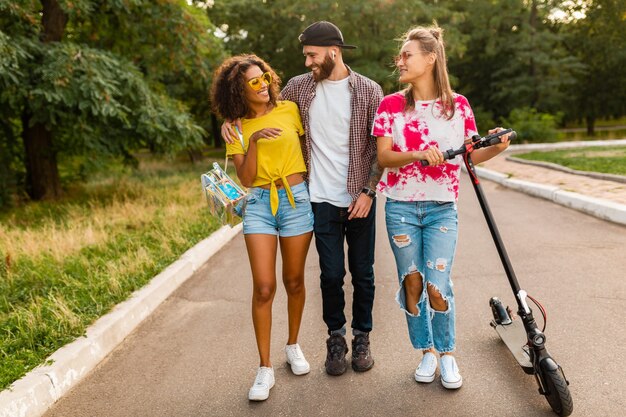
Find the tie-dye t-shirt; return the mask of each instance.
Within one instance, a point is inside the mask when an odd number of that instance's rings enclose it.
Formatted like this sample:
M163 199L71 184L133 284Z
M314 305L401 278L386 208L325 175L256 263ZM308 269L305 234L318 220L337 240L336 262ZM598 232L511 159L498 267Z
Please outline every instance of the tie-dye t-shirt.
M405 102L404 93L399 92L385 97L379 106L371 134L376 137L391 137L393 140L392 151L423 151L429 146L436 146L442 151L459 148L467 138L478 133L472 110L466 98L458 94L454 94L455 112L453 118L448 121L441 113L441 104L440 100L416 101L415 109L407 113L404 112ZM422 166L419 161L397 168L385 168L377 189L389 198L402 201L454 201L458 199L459 176L462 157L458 156L439 166Z

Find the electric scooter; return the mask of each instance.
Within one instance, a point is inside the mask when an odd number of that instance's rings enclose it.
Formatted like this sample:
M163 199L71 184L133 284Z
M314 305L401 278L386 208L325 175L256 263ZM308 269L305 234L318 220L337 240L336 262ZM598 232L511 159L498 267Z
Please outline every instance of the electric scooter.
M471 158L473 150L490 146L500 143L500 136L511 133L511 139L516 138L516 133L510 128L497 133L481 137L477 135L473 136L471 140L458 149L451 149L443 152L444 159L451 159L459 155L463 155L465 166L471 178L473 186L507 276L518 306L517 318L507 305L506 309L497 297L492 297L489 302L493 315L493 319L490 324L497 332L522 368L525 373L534 375L539 387L539 393L545 397L553 411L560 416L569 416L573 410L573 403L568 386L569 384L562 369L548 352L545 346L546 342L545 329L546 314L543 306L521 289L483 192ZM531 299L541 312L543 317L543 328L539 329L526 299ZM422 165L428 165L428 161L421 161Z

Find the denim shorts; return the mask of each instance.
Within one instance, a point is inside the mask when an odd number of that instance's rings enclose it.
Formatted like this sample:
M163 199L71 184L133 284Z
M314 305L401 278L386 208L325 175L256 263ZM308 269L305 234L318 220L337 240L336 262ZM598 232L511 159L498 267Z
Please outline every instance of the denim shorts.
M455 347L455 304L453 286L450 273L455 254L457 239L457 208L454 202L423 201L408 202L387 199L385 210L386 214L386 223L389 240L396 262L399 284L396 300L406 316L410 339L414 348L423 350L433 347L440 353L453 351ZM406 309L406 296L403 283L406 275L418 272L422 275L423 289L417 304L418 315L413 315ZM448 307L446 311L433 310L428 298L427 286L434 287L446 302Z
M306 182L290 186L294 198L295 208L291 206L285 188L278 189L279 203L278 210L275 217L272 213L270 205L270 191L259 187L250 188L243 217L243 234L266 234L284 237L297 236L313 231L313 216L308 189Z

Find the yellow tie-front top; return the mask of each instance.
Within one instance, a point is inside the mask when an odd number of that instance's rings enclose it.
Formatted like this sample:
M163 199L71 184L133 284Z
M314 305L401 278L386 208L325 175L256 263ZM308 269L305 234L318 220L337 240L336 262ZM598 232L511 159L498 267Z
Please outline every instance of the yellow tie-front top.
M290 101L278 101L276 107L263 116L251 119L242 119L242 125L244 144L244 149L239 141L226 145L227 156L246 153L248 149L250 136L257 131L266 128L280 128L282 132L280 136L270 139L261 139L257 141L257 174L251 186L261 186L270 184L270 201L272 214L276 215L279 203L278 193L275 181L281 179L290 203L295 208L294 198L286 178L291 174L307 172L303 157L299 138L305 134L302 125L299 110L296 104Z

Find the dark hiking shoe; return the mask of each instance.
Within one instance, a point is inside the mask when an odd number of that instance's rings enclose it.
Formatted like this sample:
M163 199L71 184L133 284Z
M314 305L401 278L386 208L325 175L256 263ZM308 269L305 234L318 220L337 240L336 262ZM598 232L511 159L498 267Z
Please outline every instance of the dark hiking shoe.
M338 376L344 374L347 368L347 362L346 355L348 351L347 343L345 339L342 335L335 334L330 336L327 340L327 356L325 364L326 372L331 375Z
M364 372L370 370L374 364L374 360L371 354L370 349L369 333L363 333L355 336L352 342L352 368L358 372Z

